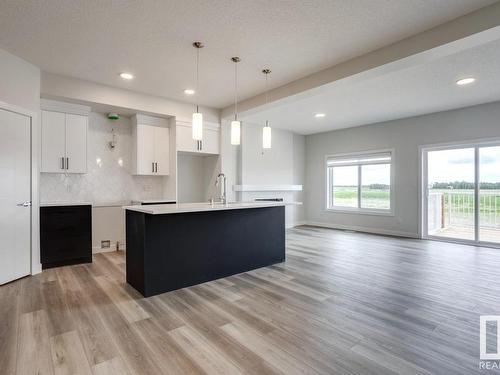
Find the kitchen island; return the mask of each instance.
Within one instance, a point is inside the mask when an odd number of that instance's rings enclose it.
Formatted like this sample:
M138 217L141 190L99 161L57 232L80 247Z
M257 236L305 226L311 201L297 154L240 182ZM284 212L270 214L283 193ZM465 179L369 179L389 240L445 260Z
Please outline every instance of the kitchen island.
M260 202L258 203L205 203L133 206L124 207L126 211L126 276L127 282L146 297L194 285L285 261L285 204L281 202Z

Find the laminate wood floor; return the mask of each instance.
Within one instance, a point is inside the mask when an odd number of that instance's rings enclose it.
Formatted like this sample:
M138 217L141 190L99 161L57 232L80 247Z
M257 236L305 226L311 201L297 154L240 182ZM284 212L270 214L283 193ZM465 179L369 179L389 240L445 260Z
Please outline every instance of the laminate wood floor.
M426 241L394 238L308 227L302 227L287 231L287 259L285 263L145 299L125 283L125 257L121 252L95 255L93 264L57 268L0 287L0 374L138 374L451 374L492 373L486 370L479 370L479 314L500 314L500 250Z

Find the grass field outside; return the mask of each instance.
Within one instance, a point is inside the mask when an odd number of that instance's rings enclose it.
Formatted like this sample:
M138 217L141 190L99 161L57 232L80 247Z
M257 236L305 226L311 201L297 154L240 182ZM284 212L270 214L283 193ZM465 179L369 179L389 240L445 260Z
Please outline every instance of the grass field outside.
M362 186L361 193L361 204L362 208L379 209L390 209L390 189L372 189L368 186ZM357 202L358 190L357 186L335 186L332 195L334 206L343 207L357 207L358 203Z

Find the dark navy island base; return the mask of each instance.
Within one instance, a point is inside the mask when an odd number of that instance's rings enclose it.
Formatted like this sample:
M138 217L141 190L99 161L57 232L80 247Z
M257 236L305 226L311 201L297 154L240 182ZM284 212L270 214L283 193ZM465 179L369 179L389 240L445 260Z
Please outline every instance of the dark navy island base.
M285 260L285 206L278 206L212 211L160 214L155 215L131 210L126 210L126 278L128 283L146 297L194 285L282 262Z

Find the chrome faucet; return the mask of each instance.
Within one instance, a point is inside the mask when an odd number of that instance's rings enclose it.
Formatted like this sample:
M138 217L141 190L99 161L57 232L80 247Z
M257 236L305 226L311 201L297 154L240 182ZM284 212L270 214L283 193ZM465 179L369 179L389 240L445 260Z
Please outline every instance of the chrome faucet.
M223 204L227 204L227 179L224 173L219 173L216 179L215 186L219 186L220 180L221 177L223 180L223 187L222 196L220 197Z

